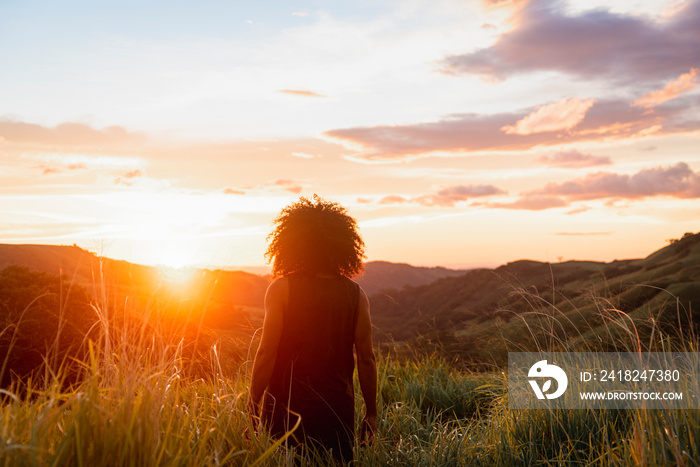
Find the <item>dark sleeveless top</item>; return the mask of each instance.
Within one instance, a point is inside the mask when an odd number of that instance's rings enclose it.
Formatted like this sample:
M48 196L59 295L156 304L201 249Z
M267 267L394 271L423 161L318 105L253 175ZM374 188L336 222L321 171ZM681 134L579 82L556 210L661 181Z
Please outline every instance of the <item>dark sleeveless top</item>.
M283 326L273 371L263 405L263 419L273 435L281 435L293 427L297 420L296 413L302 416L301 430L295 433L295 437L300 443L308 439L332 449L347 461L348 448L351 457L354 438L354 394L353 381L354 361L353 348L359 296L359 286L351 280L341 276L326 278L297 274L287 276L289 283L289 297L283 320Z

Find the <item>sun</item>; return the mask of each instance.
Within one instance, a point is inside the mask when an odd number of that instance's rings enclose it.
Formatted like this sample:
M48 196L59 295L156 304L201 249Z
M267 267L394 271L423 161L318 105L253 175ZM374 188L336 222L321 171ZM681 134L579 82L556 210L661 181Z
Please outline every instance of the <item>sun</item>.
M159 264L168 268L177 269L181 269L192 265L193 257L192 253L182 248L169 248L161 253Z
M177 268L163 265L158 267L158 271L161 277L161 279L172 286L181 287L189 286L193 281L196 276L197 269L185 266Z
M184 286L190 283L196 275L197 270L193 264L195 260L195 252L186 245L176 242L170 242L166 241L161 246L158 252L158 260L157 258L158 270L161 278L172 285L179 286Z

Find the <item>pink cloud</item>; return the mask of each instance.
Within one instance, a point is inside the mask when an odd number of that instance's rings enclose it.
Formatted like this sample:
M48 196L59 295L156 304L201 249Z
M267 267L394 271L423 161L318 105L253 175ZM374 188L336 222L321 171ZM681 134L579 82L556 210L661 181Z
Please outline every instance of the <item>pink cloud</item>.
M646 94L634 101L633 105L646 108L652 108L663 103L676 98L686 92L695 89L698 85L699 78L698 74L700 71L698 68L692 68L690 72L682 74L678 78L667 83L663 89L651 92Z
M492 185L457 185L441 189L434 193L411 198L395 195L389 195L382 198L378 203L383 205L392 204L417 203L426 206L454 207L456 203L466 201L470 199L477 198L487 197L495 195L505 194L506 192Z
M586 99L572 98L570 99L565 99L539 107L534 111L518 121L513 125L508 125L501 128L501 130L508 134L528 135L535 133L548 132L572 129L584 120L586 113L596 102L592 99Z
M502 79L515 74L539 71L556 71L588 78L601 77L622 83L637 84L641 80L656 81L679 75L700 62L700 0L691 0L664 23L652 21L644 17L625 16L598 9L575 16L568 15L564 10L563 2L552 0L533 0L516 12L515 21L517 28L500 36L492 46L473 52L447 57L443 63L445 72L456 74L473 74Z
M700 199L700 173L695 173L684 161L673 166L644 169L633 175L599 172L587 175L583 177L559 183L550 183L542 188L523 193L516 201L508 203L488 203L486 207L510 209L539 210L568 206L573 202L585 200L607 199L607 206L614 206L617 200L635 200L649 197L666 196L684 199ZM566 214L572 215L589 210L587 205L570 210Z
M563 196L571 200L585 200L605 198L616 198L635 199L654 196L669 196L679 198L700 198L700 175L696 173L685 163L681 162L673 166L645 169L633 175L619 174L607 172L600 172L589 174L584 177L560 183L550 183L541 189L530 192L530 194L539 195Z
M613 163L608 156L596 156L589 154L584 154L574 149L573 150L557 152L550 156L542 156L535 160L546 166L558 168L582 168L603 165L609 165Z
M330 130L326 132L326 136L361 147L361 152L353 156L370 160L397 160L435 152L468 153L486 151L524 151L540 146L562 145L585 141L608 139L630 139L646 136L653 133L666 134L693 132L700 129L700 122L693 116L687 117L686 112L695 108L694 102L679 102L674 105L657 109L652 114L641 108L632 107L626 101L599 101L586 112L585 117L574 129L527 134L505 133L500 129L523 119L537 110L525 112L489 115L467 114L453 114L439 121L404 125L383 125Z
M414 201L427 206L454 206L455 203L465 201L469 199L504 194L504 191L492 185L458 185L444 188L433 194L416 198Z

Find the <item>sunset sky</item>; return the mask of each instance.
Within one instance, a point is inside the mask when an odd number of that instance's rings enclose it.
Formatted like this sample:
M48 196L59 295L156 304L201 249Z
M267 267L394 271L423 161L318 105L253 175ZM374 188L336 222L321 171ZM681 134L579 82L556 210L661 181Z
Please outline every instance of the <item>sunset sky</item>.
M455 267L494 266L522 258L549 261L584 259L607 261L645 256L672 239L700 229L700 0L502 0L304 1L9 0L0 2L0 243L75 244L104 255L145 264L220 266L263 265L266 239L278 210L301 196L318 195L341 203L359 220L369 259Z

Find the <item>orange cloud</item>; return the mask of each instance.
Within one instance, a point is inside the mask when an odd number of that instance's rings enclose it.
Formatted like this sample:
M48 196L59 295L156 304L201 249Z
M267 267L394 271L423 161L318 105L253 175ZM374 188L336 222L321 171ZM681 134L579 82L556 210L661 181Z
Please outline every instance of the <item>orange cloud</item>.
M554 234L554 235L561 236L592 236L609 235L612 233L610 232L559 232Z
M524 196L513 202L509 203L491 203L487 205L487 207L508 209L529 210L538 211L553 208L568 206L568 202L560 197L556 196L540 195L527 195L529 196Z
M566 212L565 214L568 215L573 215L585 212L591 210L592 208L584 205L584 206L577 207Z
M245 195L245 191L235 189L231 188L225 188L223 191L224 194L244 195Z
M123 175L124 178L132 178L141 177L143 176L143 172L140 170L137 169L135 170L130 171Z
M63 171L59 169L54 167L44 167L42 171L42 175L48 175L60 173Z
M294 194L299 194L303 189L299 181L294 180L284 179L280 179L273 182L272 181L272 185L277 186L281 186L284 190Z
M396 195L389 195L384 197L377 203L381 205L396 204L402 204L410 201L406 198L402 196Z
M4 139L6 143L23 144L90 147L101 146L119 146L141 144L146 141L146 137L143 133L131 132L120 126L112 126L101 129L96 129L88 125L80 123L64 123L51 128L36 124L3 119L0 123L0 138Z
M129 180L143 177L143 172L137 168L136 170L132 170L126 173L119 177L115 178L114 183L117 185L133 186L134 182L127 181Z
M76 170L83 170L88 168L85 164L68 164L61 167L48 166L42 165L37 168L42 169L42 175L46 175L62 173L65 170L73 171Z
M520 10L532 0L481 0L481 3L485 9L489 10L492 9L501 9L510 10L516 12Z
M500 129L508 134L528 135L536 133L569 130L573 128L583 121L587 112L596 102L592 99L586 99L572 98L570 99L563 99L559 101L538 107L535 111L518 121L513 125L505 126Z
M305 90L285 89L278 91L280 92L288 94L303 96L308 97L328 97L324 95L311 91Z
M698 68L692 68L689 72L681 75L676 79L667 83L663 89L651 92L646 94L634 101L633 105L646 108L652 108L665 102L676 98L681 94L696 88L699 80L698 74L700 71Z

